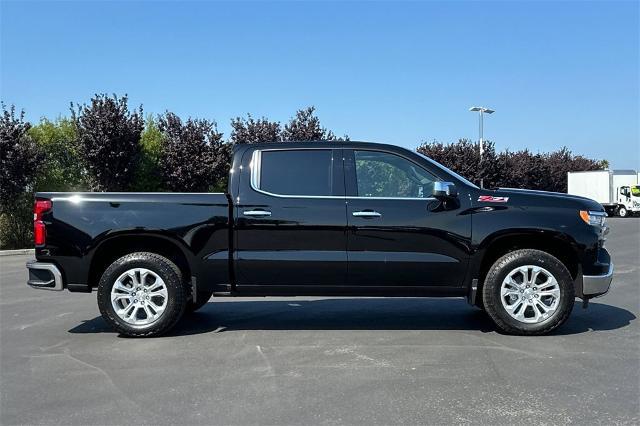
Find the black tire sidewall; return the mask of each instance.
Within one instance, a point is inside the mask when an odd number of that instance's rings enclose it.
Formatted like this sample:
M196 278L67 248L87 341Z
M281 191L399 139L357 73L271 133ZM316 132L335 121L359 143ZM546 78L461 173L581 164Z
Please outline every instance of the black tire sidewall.
M184 287L179 269L174 264L164 257L150 253L139 252L127 255L116 260L104 272L98 286L98 305L103 318L115 328L120 333L131 336L152 336L160 334L168 330L179 320L185 309L185 300ZM167 305L159 319L148 325L135 325L127 323L116 314L111 302L111 290L117 278L126 271L135 268L146 268L159 275L166 285L168 296Z
M545 252L537 250L517 250L498 259L489 271L483 291L485 298L485 309L503 331L520 334L541 334L550 331L563 323L571 312L575 298L574 283L568 270L558 259ZM535 265L543 268L553 275L559 285L560 291L560 301L558 309L548 318L539 323L531 324L521 322L510 316L502 304L500 293L502 282L510 272L519 267L526 265Z
M628 210L626 208L622 207L618 209L618 215L621 217L627 217L628 213ZM624 215L623 213L624 211Z

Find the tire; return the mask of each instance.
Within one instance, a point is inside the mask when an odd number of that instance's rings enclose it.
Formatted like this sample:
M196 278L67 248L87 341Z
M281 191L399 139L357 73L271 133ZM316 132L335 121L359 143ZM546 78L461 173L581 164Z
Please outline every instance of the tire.
M192 313L203 307L203 306L207 304L213 294L213 291L198 291L197 297L196 299L196 303L193 303L192 299L190 298L186 305L185 313Z
M518 335L540 335L547 334L561 325L567 320L573 308L575 297L573 280L565 265L553 256L543 251L530 249L522 249L508 253L497 260L488 271L482 293L485 309L498 328L504 333Z
M626 217L628 216L628 212L626 208L622 206L618 208L618 216L622 218Z
M124 335L134 337L148 337L161 335L173 327L183 315L186 305L186 292L181 273L178 267L167 258L153 253L143 252L135 252L119 258L106 269L99 282L97 300L102 317L117 331Z

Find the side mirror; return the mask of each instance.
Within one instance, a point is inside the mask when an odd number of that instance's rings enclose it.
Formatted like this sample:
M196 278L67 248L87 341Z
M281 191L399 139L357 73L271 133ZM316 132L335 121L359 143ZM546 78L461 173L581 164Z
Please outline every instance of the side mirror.
M433 197L440 200L452 199L457 197L458 195L457 189L455 185L451 182L443 182L439 181L434 183L434 186L432 194Z

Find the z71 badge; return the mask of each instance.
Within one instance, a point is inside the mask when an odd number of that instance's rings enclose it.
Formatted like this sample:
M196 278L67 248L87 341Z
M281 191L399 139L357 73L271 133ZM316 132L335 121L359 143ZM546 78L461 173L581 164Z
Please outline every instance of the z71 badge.
M480 195L477 201L480 202L491 202L504 203L508 202L509 197L498 197L486 195Z

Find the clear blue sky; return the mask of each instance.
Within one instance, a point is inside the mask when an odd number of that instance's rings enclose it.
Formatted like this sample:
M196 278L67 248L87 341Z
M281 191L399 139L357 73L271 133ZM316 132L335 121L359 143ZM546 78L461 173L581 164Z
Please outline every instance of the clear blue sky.
M142 103L146 112L160 113L169 108L180 115L215 119L227 135L231 118L248 112L285 122L298 108L314 104L323 123L338 134L348 133L352 139L387 142L415 148L422 140L453 141L460 137L477 139L477 118L466 109L479 103L498 110L485 121L485 138L495 141L498 148L549 150L565 145L575 152L610 160L613 168L640 168L639 1L581 2L331 2L192 2L1 2L1 99L26 110L29 120L68 114L68 102L85 102L96 92L128 94L133 105Z

